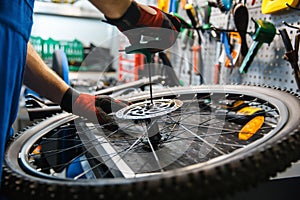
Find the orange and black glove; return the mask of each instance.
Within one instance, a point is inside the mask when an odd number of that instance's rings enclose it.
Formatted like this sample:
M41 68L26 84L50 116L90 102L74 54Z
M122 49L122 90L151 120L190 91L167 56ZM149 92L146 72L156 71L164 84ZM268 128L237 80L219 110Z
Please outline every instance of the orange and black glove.
M127 37L129 41L132 46L140 47L150 49L153 53L161 51L166 49L172 46L176 40L181 26L180 20L174 16L164 12L157 8L153 6L148 6L137 3L133 0L130 6L122 17L118 19L111 19L106 17L107 23L114 25ZM149 43L141 42L143 36L147 38L156 38Z
M95 96L90 94L80 93L70 87L66 92L63 97L60 105L62 109L73 114L84 117L94 123L98 123L108 130L114 131L118 129L118 126L112 117L107 114L115 112L122 108L126 107L126 103L114 99L106 95Z

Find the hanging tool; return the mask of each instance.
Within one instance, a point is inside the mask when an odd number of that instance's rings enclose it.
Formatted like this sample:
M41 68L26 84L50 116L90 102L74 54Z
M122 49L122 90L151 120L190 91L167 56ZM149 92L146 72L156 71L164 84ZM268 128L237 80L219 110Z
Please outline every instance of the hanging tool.
M229 37L230 53L231 57L226 56L225 63L225 67L230 68L234 68L239 60L241 53L241 38L239 34L240 33L235 32L231 32L229 33Z
M201 50L201 46L198 44L197 39L198 33L195 37L193 44L191 47L192 54L193 60L193 65L191 65L190 74L190 84L192 84L192 81L193 73L198 76L199 76L199 83L200 85L204 83L204 81L201 72L201 67L203 66L203 62Z
M276 29L274 25L270 22L269 22L262 20L256 20L256 22L253 18L252 20L255 24L255 32L252 36L253 41L247 54L243 61L243 62L239 69L240 73L246 73L254 58L260 48L263 44L264 43L270 44L273 40L274 37L276 33Z
M184 63L183 60L184 62L184 52L188 46L192 47L194 39L193 33L194 31L190 29L184 29L181 35L180 36L181 42L181 46L182 52L179 64L178 78L180 79L181 77L182 71L182 67Z
M171 14L178 18L179 19L181 24L181 28L182 30L180 32L185 29L187 28L188 29L192 29L193 27L191 24L186 22L184 18L177 13L169 13Z
M167 13L169 8L169 4L170 4L169 0L158 0L157 5L158 8L163 11Z
M289 9L300 11L300 8L293 6L288 3L284 3L286 4L286 7L287 5Z
M169 13L178 13L178 11L180 0L170 0L169 7Z
M285 59L290 63L293 69L295 78L298 88L299 90L300 88L300 75L298 61L299 40L299 38L300 36L298 32L295 37L295 49L293 49L291 42L287 33L286 29L280 29L279 31L283 41L286 51L285 55Z
M211 26L210 20L211 14L211 8L212 6L216 6L214 2L210 2L208 1L203 5L205 6L201 6L199 10L200 10L200 14L202 18L202 30L210 30Z
M189 46L192 46L194 39L194 31L190 29L186 29L182 32L181 36L182 46L181 45L182 50L185 50L190 43L191 45Z
M214 84L219 84L219 77L221 64L220 59L221 54L222 50L222 44L220 40L217 40L216 45L216 60L214 72Z
M191 21L191 23L197 34L198 38L198 43L200 46L202 42L200 32L199 30L200 28L199 20L197 11L196 10L192 4L186 4L185 9L188 16Z
M246 37L248 25L249 16L247 7L243 4L241 3L237 3L239 4L236 4L233 10L233 14L235 26L241 38L241 54L244 58L245 57L248 51L248 47L246 39Z
M232 67L234 66L233 59L231 53L231 48L229 42L228 36L226 32L224 31L223 30L220 34L221 41L224 45L224 49L227 57L230 61L230 65L227 66L232 66Z
M230 11L230 10L232 6L232 0L217 0L217 4L221 12L225 13L229 11Z
M290 7L287 5L293 6L293 7L297 5L299 1L300 0L283 0L285 1L279 0L262 0L261 9L262 14L269 14L278 12L284 10L288 9Z
M185 8L185 6L187 2L187 0L180 0L180 5L182 6L180 6L183 11Z
M192 47L193 55L193 70L191 68L190 73L190 83L191 85L193 72L194 71L196 75L199 75L200 79L199 81L201 85L202 83L203 85L203 79L202 77L200 68L202 64L201 51L201 45L202 41L200 32L201 26L200 28L200 23L197 11L195 7L192 4L188 3L190 4L186 4L185 8L188 16L190 20L194 30L196 31L197 35L195 35L195 39L196 38Z

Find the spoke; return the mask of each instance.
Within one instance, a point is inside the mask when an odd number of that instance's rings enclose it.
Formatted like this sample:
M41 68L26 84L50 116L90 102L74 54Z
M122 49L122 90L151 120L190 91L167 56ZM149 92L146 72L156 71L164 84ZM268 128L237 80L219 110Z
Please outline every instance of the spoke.
M204 126L200 124L206 123L214 119L209 119L207 120L206 120L203 122L199 124L187 124L188 126L192 126L193 129L193 127L196 128L202 127L209 128L211 127L209 126ZM186 123L182 123L182 120L180 123L172 118L170 115L169 117L172 122L173 120L175 125L173 126L175 127L176 124L178 127L179 124L183 125ZM220 129L218 130L222 130L224 129Z
M124 161L124 160L120 158L120 152L115 151L115 149L110 145L108 141L105 142L104 141L102 146L101 144L101 148L106 152L108 152L109 157L101 163L92 167L88 170L84 172L76 177L77 179L81 177L90 171L96 168L102 164L103 162L108 168L112 168L116 167L124 178L131 178L135 177L135 174L131 169ZM97 137L98 140L105 140L105 138L98 136L100 137ZM110 163L107 162L110 161Z
M71 159L69 162L55 165L53 167L53 165L48 167L44 167L43 170L46 170L51 169L57 167L62 167L60 168L68 166L69 164L81 162L79 161L74 162L74 160L75 160L80 157L84 155L85 153L89 151L89 149L87 149L80 154ZM91 149L95 147L93 147L93 146L89 148ZM88 160L90 159L86 159L84 160Z
M238 144L230 143L218 142L215 144L227 146L233 147L231 146L235 147L242 148L246 146L247 145Z
M62 154L63 153L71 150L80 147L86 146L90 144L93 144L93 146L100 145L103 143L99 142L97 138L93 139L95 140L78 140L82 142L81 143L68 148L60 149L56 149L45 151L43 151L43 154L47 154L49 155L42 157L44 158L48 158L54 156L58 154ZM53 138L47 138L47 142L44 143L49 143L54 141L58 141L63 142L67 140L61 140ZM29 156L34 156L33 154L29 154ZM73 141L79 141L77 140L70 140ZM83 152L83 153L87 152L87 150ZM95 130L93 129L88 129L91 130ZM125 140L123 141L127 141L129 140Z
M239 130L238 129L234 130L236 129L228 129L221 127L217 127L209 125L200 125L200 124L198 125L186 123L180 123L185 126L190 126L200 128L212 129L213 130L226 131L226 133L224 134L233 133L239 132ZM220 134L222 134L221 132Z
M149 138L150 137L147 137L147 141L151 149L152 153L159 168L162 173L164 171L160 164L159 158L158 158L157 154L156 154L152 144Z
M212 94L208 93L200 94L193 94L190 93L178 95L173 99L182 97L183 105L178 109L163 116L156 118L160 133L162 137L161 141L162 145L155 143L150 136L146 122L138 119L138 123L132 120L119 119L117 123L120 129L113 131L106 130L104 126L112 124L108 123L102 125L96 124L89 126L86 120L79 121L79 124L70 123L66 123L46 134L36 143L30 146L44 145L44 152L42 146L43 160L54 156L54 162L45 167L39 166L38 158L35 160L35 154L32 153L26 154L34 158L30 160L37 169L51 175L53 171L57 171L52 175L59 177L63 175L60 169L65 169L76 162L87 165L83 172L74 177L74 181L81 178L107 178L112 175L116 178L134 178L140 176L146 176L150 174L163 172L167 170L177 169L178 165L187 165L195 162L192 157L195 153L199 152L199 158L196 162L202 162L219 156L228 154L238 149L243 148L260 138L276 127L280 118L279 111L267 101L249 96L243 95L218 92ZM222 114L215 113L215 109L220 109L218 106L220 100L240 100L245 102L249 106L264 109L254 114L265 116L265 120L263 125L256 134L258 135L251 140L245 141L240 140L237 136L243 125L233 120L238 120L239 116L231 118L225 112ZM181 156L179 160L165 167L164 164L169 161L169 156ZM178 147L186 151L182 157L178 151ZM67 158L64 163L58 159L66 154ZM160 151L166 151L162 155ZM167 96L163 96L160 98L167 98ZM95 169L101 173L96 173ZM150 158L151 162L146 161Z
M180 124L180 126L188 132L190 133L201 141L209 146L213 149L220 153L220 154L225 155L225 153L217 148L213 145L211 144L207 141L198 135L188 129L184 126Z
M139 137L139 138L135 140L135 141L129 148L122 151L116 152L118 151L113 150L113 148L112 146L108 144L108 141L102 144L107 143L106 147L104 147L104 148L113 153L109 153L104 156L108 156L108 158L101 163L93 167L89 170L77 176L78 179L90 171L96 168L102 164L104 164L108 161L110 160L118 166L122 166L125 167L125 171L123 172L127 172L124 174L121 170L120 172L127 177L131 177L136 175L132 174L130 175L129 169L122 158L124 158L125 155L137 145L140 143L142 136ZM104 157L103 155L101 156L101 155L98 157ZM100 139L98 138L97 138L98 140ZM121 163L119 164L116 163ZM127 127L129 127L128 125Z
M130 150L134 149L134 147L138 145L141 140L141 138L138 138L129 148L122 151L120 151L116 153L111 154L107 154L103 155L103 154L98 156L94 156L90 158L89 158L85 160L90 160L96 158L96 159L99 158L109 157L98 164L94 166L88 170L87 170L76 177L77 179L83 176L94 169L95 169L101 165L106 163L107 161L112 159L113 158L117 156L120 156L120 154L124 154L121 156L124 157ZM104 175L104 176L108 174L110 171L108 170ZM119 160L120 162L120 159Z
M45 158L48 158L64 152L72 150L76 148L81 147L87 144L95 142L93 141L89 141L87 142L78 144L68 148L60 149L56 149L45 151L42 152L45 154L51 154L43 157ZM44 145L42 144L41 144L42 146Z

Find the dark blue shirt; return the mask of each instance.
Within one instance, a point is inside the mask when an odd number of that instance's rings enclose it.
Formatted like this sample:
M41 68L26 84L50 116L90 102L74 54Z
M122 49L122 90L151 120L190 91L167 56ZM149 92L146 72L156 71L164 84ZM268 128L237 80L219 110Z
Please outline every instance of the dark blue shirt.
M27 46L31 31L33 21L32 20L34 0L0 0L0 165L2 166L3 158L4 158L5 145L12 132L12 125L16 118L18 111L19 100L23 79L23 75L26 62ZM2 174L2 167L0 169L0 178Z

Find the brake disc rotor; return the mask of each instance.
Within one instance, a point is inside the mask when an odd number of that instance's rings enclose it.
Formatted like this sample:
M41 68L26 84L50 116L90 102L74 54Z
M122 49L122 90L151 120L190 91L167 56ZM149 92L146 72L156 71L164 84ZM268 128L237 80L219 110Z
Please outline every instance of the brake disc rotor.
M145 119L149 119L154 118L165 115L172 112L176 110L182 106L183 102L179 100L163 99L157 99L153 100L153 104L150 100L143 102L136 103L126 107L120 110L116 113L116 117L120 118L121 119L130 119L134 120Z

